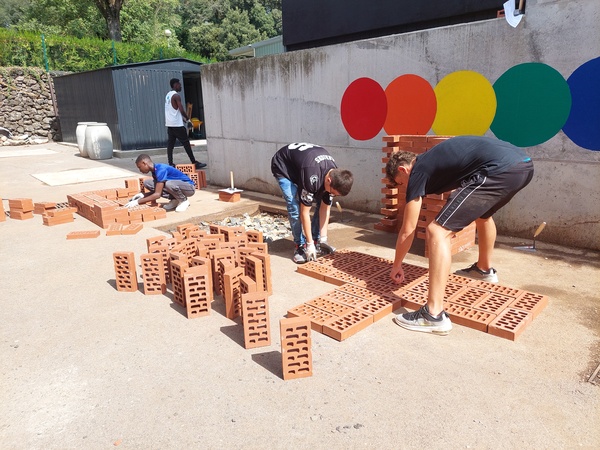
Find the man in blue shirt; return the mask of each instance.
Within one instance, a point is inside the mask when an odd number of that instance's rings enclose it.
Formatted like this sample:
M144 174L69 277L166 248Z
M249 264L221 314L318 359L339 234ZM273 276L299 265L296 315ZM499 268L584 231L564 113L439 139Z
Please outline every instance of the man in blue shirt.
M136 160L136 165L140 171L145 174L151 173L152 179L144 180L144 187L151 192L144 194L138 194L125 206L129 207L127 208L154 201L161 197L171 200L162 206L168 211L174 209L178 212L186 211L190 205L188 198L195 194L195 187L193 181L184 173L169 165L159 163L155 164L148 154L141 154Z

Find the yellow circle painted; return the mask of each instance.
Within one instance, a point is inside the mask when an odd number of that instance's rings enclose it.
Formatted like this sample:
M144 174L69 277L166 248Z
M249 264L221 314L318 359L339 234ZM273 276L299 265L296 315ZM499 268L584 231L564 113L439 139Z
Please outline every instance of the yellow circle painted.
M436 135L483 135L489 128L495 116L497 104L495 92L491 83L482 75L473 71L457 71L447 75L438 83L434 90L437 100L437 113L431 129Z

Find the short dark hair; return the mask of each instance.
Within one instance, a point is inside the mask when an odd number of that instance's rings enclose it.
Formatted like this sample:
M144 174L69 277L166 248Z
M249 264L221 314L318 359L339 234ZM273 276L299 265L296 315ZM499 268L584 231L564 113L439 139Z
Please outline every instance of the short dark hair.
M170 85L173 89L175 84L180 82L180 80L176 78L172 78L170 81Z
M151 157L149 155L145 154L140 154L136 159L135 164L136 162L136 165L143 161L150 163L152 163Z
M335 168L337 169L332 169L329 175L331 179L330 187L338 192L340 196L346 196L351 190L353 183L353 174L349 170L341 169Z
M416 158L417 155L414 153L406 151L398 151L391 154L386 165L385 172L386 170L386 177L391 184L395 184L395 178L397 173L400 166L410 166Z

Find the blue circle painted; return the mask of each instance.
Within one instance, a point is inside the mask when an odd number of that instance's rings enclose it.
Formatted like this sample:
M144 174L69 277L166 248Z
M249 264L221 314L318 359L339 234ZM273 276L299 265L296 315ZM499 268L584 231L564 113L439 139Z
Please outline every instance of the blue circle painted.
M596 151L600 151L600 57L585 63L573 72L567 81L571 92L572 100L571 110L568 119L563 127L563 131L575 144L586 149Z

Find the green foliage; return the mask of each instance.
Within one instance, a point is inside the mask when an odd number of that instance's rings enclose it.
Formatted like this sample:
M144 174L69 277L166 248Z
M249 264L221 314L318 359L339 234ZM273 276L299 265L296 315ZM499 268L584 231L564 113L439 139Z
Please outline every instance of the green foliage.
M148 51L137 51L121 50L127 55L126 60L138 58L142 54L153 54L157 59L161 52L151 52L150 48L163 49L163 55L179 55L185 51L194 52L207 59L226 60L230 58L227 51L282 34L281 0L125 0L120 11L119 27L110 17L111 33L119 33L123 43L140 45ZM81 38L82 42L90 38L109 39L109 23L98 8L108 8L113 0L0 0L0 27L38 35L42 33L49 37L64 37L72 45L79 46L68 40L67 36ZM71 48L66 50L70 62L74 67L87 66L84 55L94 53L89 50L82 52ZM16 54L10 57L16 60L27 60L28 48L13 48ZM52 56L57 61L66 59L57 54ZM97 64L107 65L104 56ZM112 47L102 53L112 55ZM166 29L171 31L170 38L165 35ZM6 54L6 49L0 49L1 54Z
M181 7L180 11L181 23L178 33L183 47L207 57L214 58L220 61L231 59L227 51L282 34L281 0L181 0Z
M46 35L45 39L48 61L50 70L76 72L97 69L113 65L113 42L99 39L66 37L57 35ZM25 33L0 28L0 66L40 67L45 68L43 55L41 34ZM132 63L171 58L184 58L196 61L208 62L198 55L184 51L180 48L168 47L146 44L114 43L118 64Z

